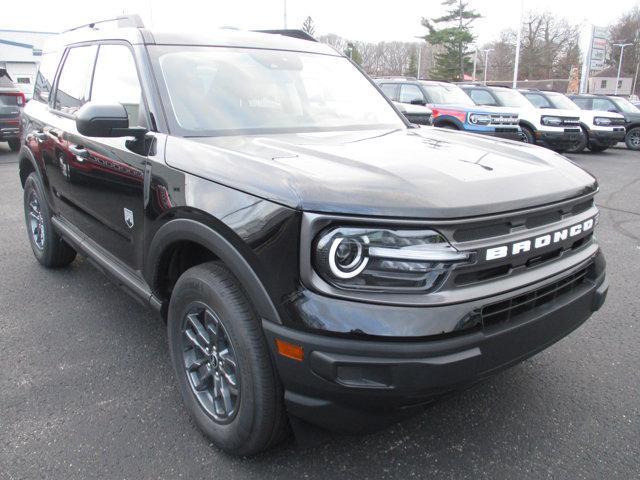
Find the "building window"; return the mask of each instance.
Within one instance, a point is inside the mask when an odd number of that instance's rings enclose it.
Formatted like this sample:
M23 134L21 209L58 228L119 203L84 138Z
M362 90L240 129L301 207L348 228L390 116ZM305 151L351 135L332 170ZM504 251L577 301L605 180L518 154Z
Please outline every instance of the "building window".
M600 88L606 88L607 86L607 80L601 80L601 83Z
M618 88L621 88L622 86L622 80L618 80Z

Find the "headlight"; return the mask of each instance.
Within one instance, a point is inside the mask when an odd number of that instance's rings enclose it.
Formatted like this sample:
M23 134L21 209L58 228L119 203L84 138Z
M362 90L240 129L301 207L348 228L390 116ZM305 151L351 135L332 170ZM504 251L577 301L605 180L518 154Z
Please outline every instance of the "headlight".
M598 126L609 126L613 123L612 122L610 118L602 117L594 117L594 124Z
M542 116L541 118L541 122L543 125L552 126L561 126L563 122L562 118L554 116Z
M469 113L469 122L473 124L487 125L487 124L491 123L491 116L486 114L471 113L470 115Z
M398 230L382 228L339 227L326 230L318 235L314 244L314 268L323 279L336 287L349 289L386 291L427 292L436 288L455 265L469 260L470 254L456 251L440 233L430 230Z

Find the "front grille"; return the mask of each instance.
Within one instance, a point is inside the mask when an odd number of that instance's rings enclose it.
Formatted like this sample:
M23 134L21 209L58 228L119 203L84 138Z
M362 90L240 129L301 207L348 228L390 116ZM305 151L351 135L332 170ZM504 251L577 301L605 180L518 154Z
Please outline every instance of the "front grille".
M558 298L567 295L581 287L587 280L587 274L590 266L588 266L576 272L557 281L540 288L531 291L502 301L483 306L480 311L480 317L484 328L512 321L516 321L518 317L537 308L549 303Z
M569 127L574 126L579 126L581 120L577 117L561 117L562 121L562 126L566 126Z
M465 242L506 235L523 226L529 229L551 224L560 220L568 214L572 215L576 215L587 210L593 206L593 198L577 203L567 208L559 207L551 207L547 210L542 212L536 212L521 216L515 216L508 220L497 221L458 228L453 232L452 237L456 242Z
M518 115L511 115L491 114L491 121L490 125L518 125Z

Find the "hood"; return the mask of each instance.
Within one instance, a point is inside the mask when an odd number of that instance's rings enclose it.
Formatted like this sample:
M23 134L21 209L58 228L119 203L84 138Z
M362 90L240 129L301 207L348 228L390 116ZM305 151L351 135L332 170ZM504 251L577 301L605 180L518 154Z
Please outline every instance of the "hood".
M166 147L166 162L173 167L239 190L298 209L309 211L358 215L432 219L476 216L537 206L570 198L593 191L596 186L595 178L560 155L540 147L477 135L426 127L427 128L378 131L334 132L192 138L169 137Z
M550 108L540 108L532 107L539 112L541 116L553 116L568 117L581 118L581 111L579 110L560 109Z

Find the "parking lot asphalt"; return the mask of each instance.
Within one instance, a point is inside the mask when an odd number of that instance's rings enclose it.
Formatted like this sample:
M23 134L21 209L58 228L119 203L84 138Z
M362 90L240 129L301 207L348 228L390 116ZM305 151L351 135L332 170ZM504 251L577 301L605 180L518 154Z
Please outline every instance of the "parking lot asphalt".
M183 409L168 358L164 325L80 257L69 268L54 271L42 269L33 257L26 236L15 154L0 142L0 469L1 479L72 478L207 478L212 479L295 478L382 478L523 479L640 478L640 182L640 153L621 149L571 156L574 161L596 175L602 188L597 200L602 212L597 235L607 257L611 288L606 305L577 331L549 349L478 386L429 407L418 416L377 433L360 437L329 435L314 444L290 443L252 459L237 459L221 453L200 434Z

